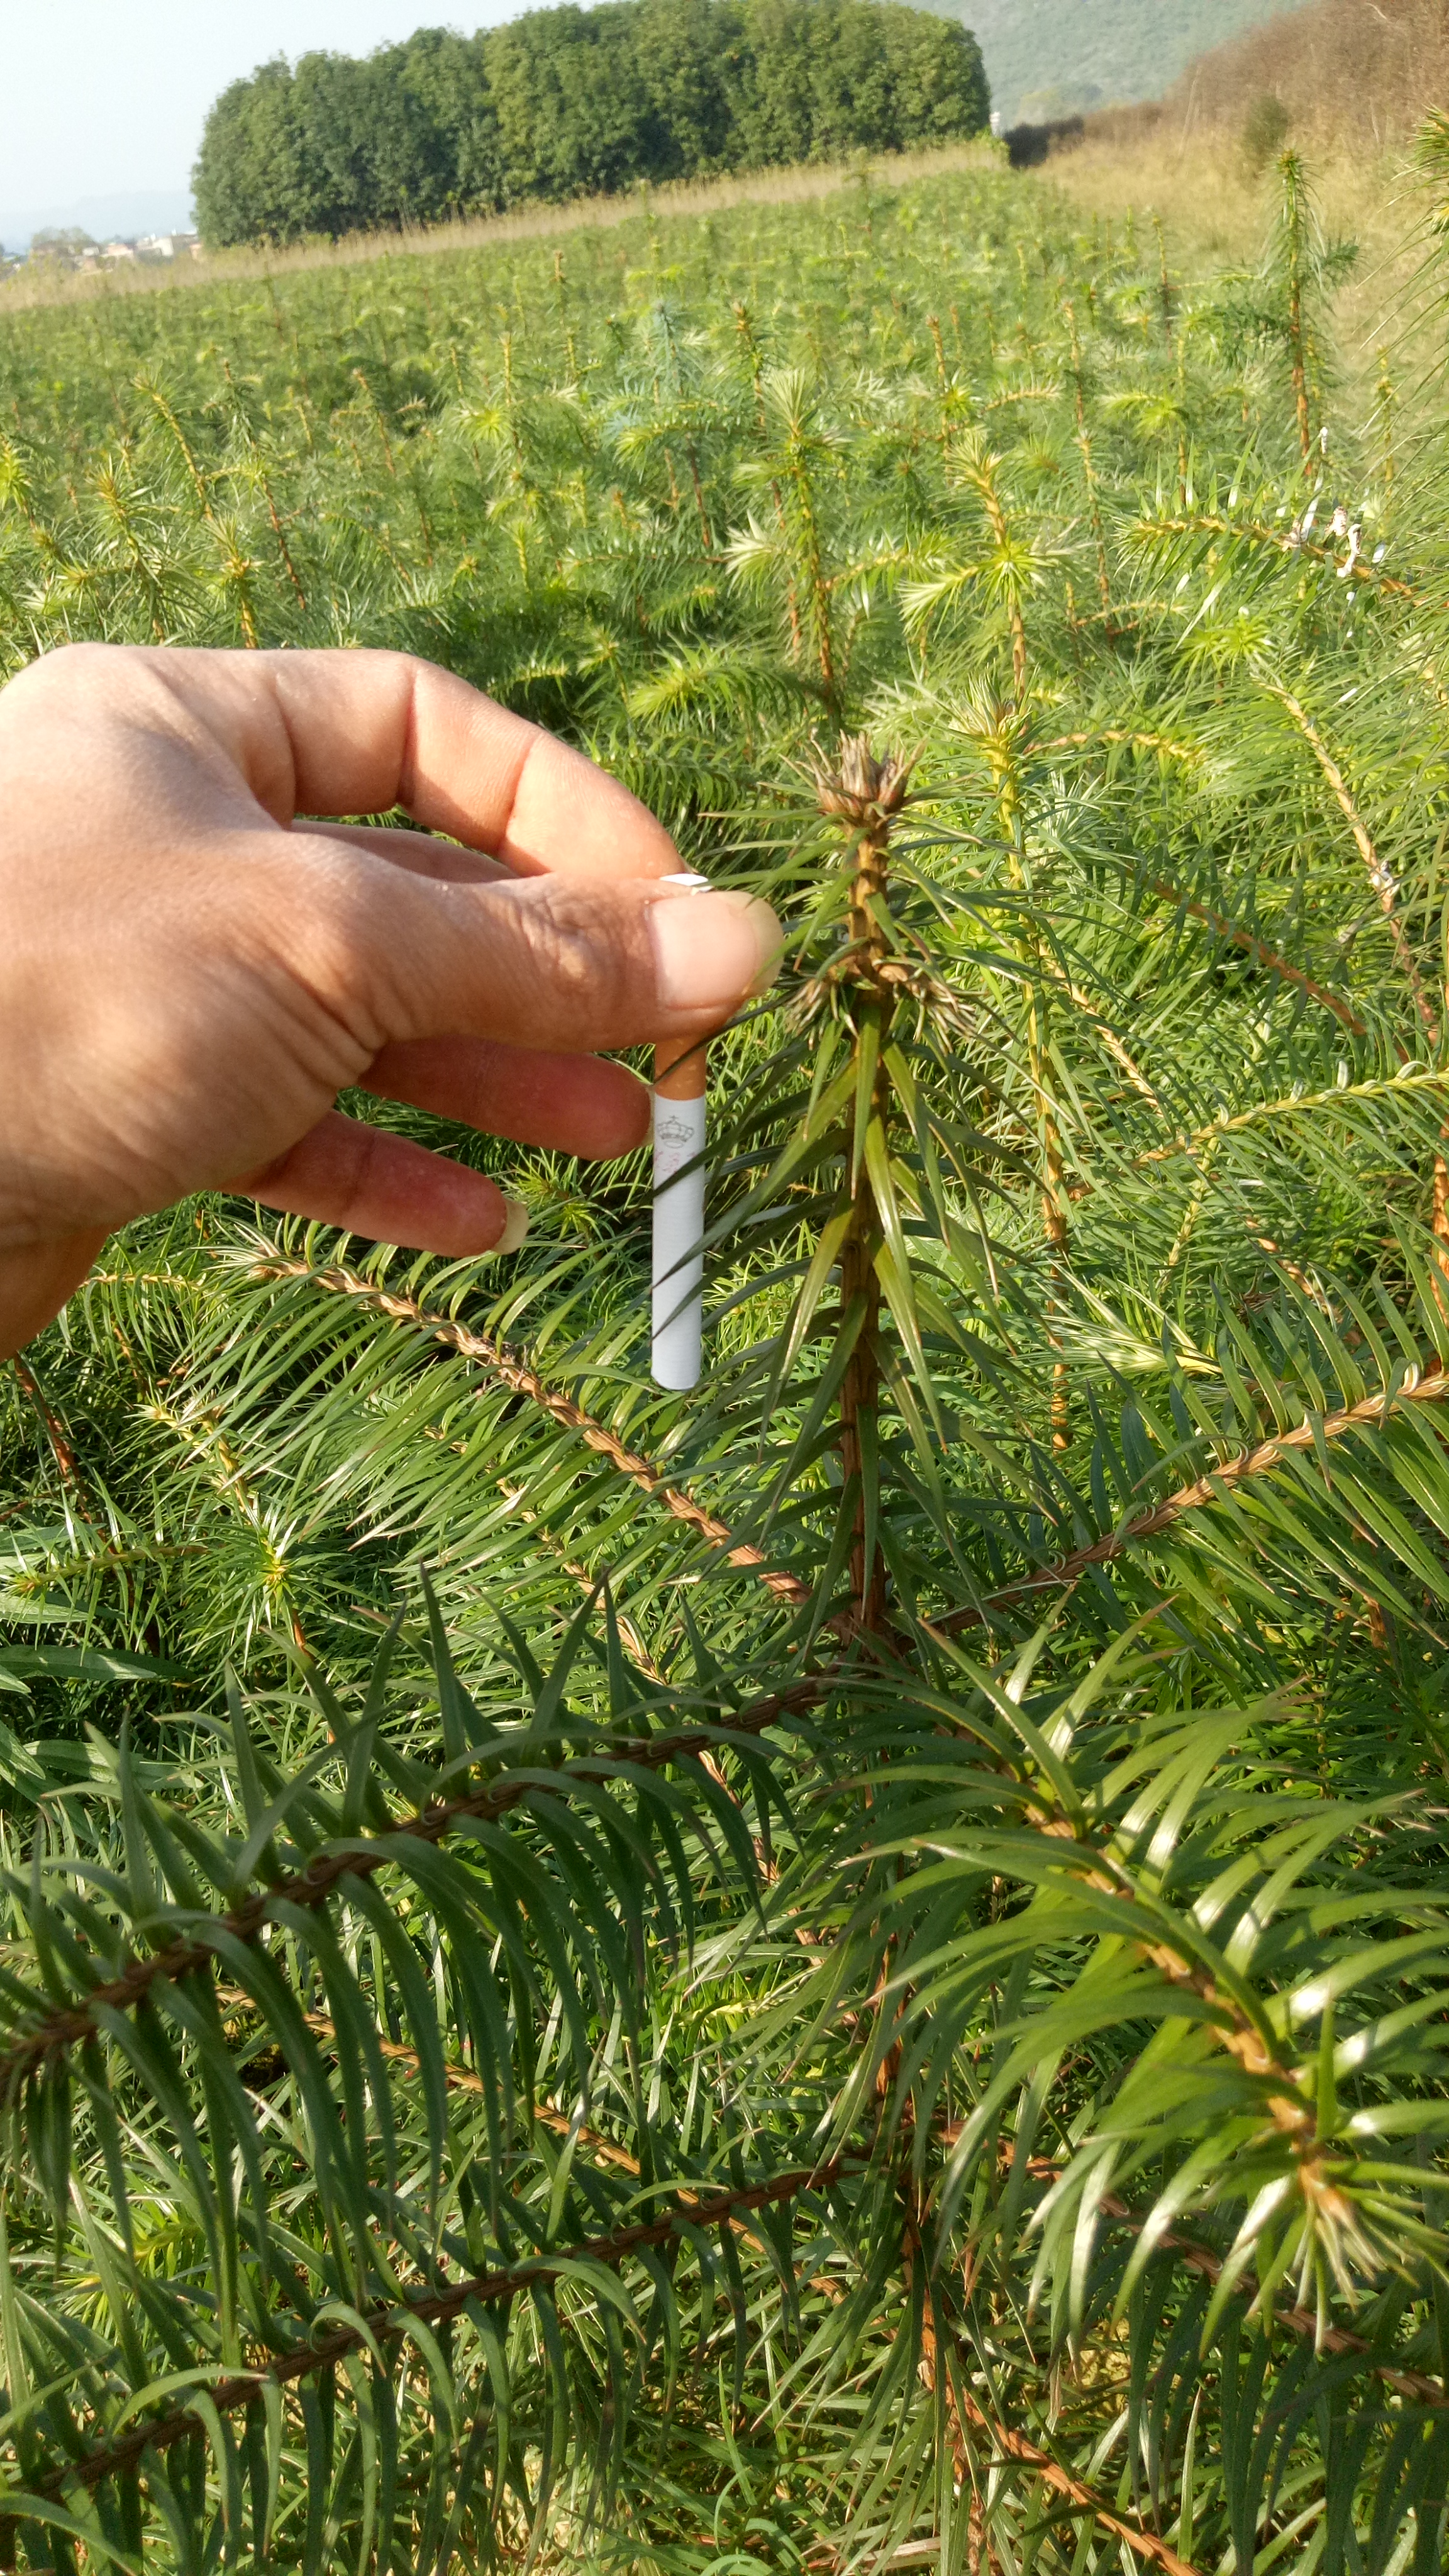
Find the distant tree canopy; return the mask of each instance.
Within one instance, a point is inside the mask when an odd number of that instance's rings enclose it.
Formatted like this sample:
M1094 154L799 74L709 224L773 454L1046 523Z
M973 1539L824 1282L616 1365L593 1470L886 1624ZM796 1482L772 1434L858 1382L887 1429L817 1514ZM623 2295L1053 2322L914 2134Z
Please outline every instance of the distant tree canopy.
M889 0L604 0L604 6L546 8L470 38L432 28L362 59L319 53L269 63L225 90L208 115L195 175L198 222L209 247L420 223L517 204L763 166L947 142L985 129L990 100L976 40L962 25Z

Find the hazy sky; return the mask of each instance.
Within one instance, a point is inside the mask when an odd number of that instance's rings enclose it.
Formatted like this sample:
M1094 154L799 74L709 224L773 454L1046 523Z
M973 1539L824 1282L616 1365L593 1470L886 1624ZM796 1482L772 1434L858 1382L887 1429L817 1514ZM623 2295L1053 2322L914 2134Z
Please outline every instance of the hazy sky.
M9 206L57 204L83 195L187 186L207 106L224 85L280 51L292 56L315 47L361 54L422 24L456 24L470 30L514 13L509 0L443 0L435 7L426 0L7 0L0 96L0 203Z

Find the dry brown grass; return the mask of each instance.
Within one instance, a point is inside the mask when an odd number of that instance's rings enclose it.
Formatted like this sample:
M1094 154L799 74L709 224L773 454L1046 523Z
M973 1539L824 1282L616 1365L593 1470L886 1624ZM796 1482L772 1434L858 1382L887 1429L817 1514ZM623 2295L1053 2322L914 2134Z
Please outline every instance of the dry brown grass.
M1424 199L1407 170L1407 146L1429 108L1449 102L1449 0L1314 0L1199 58L1163 102L1089 117L1081 147L1052 158L1049 179L1085 212L1120 222L1130 205L1139 218L1160 217L1174 261L1190 275L1255 258L1273 218L1274 176L1253 170L1243 140L1255 104L1271 94L1288 114L1287 141L1305 157L1324 230L1359 244L1359 265L1338 303L1339 338L1351 376L1365 378L1384 339L1403 349Z
M1278 98L1287 114L1287 141L1304 156L1324 231L1359 244L1359 264L1337 304L1338 338L1350 379L1366 384L1384 341L1396 348L1396 364L1412 374L1417 336L1409 327L1424 199L1408 168L1408 145L1429 108L1449 101L1449 7L1444 0L1315 0L1200 58L1164 101L1089 118L1081 145L1052 157L1049 180L1085 213L1121 222L1130 206L1138 220L1161 219L1173 262L1189 276L1255 259L1273 221L1276 175L1253 169L1244 141L1249 115L1265 95Z
M1253 173L1234 141L1202 130L1187 135L1163 122L1115 133L1094 122L1077 149L1055 154L1047 166L1049 180L1085 212L1118 221L1130 206L1141 220L1158 215L1178 258L1200 271L1253 257L1272 218L1275 175ZM1346 235L1361 244L1360 278L1396 252L1422 209L1401 148L1354 150L1341 139L1314 137L1302 144L1321 220L1328 233Z
M746 203L792 203L825 197L859 180L867 160L859 154L847 162L766 169L706 183L684 183L626 194L580 199L559 205L531 205L505 214L414 230L396 230L306 242L289 248L235 249L173 264L144 264L105 272L44 274L22 270L0 286L0 314L38 307L286 274L308 268L346 266L410 254L430 255L616 226L639 215L647 200L662 215L706 214ZM908 154L872 156L867 164L872 181L889 186L959 168L997 166L1000 148L984 140Z
M1255 101L1270 92L1278 97L1288 112L1292 140L1307 148L1340 139L1378 152L1404 142L1429 107L1449 100L1449 13L1442 0L1317 0L1313 6L1298 8L1199 58L1177 85L1167 106L1170 119L1194 133L1200 128L1239 133Z
M1404 173L1405 148L1429 108L1449 102L1449 0L1313 0L1200 57L1163 100L1089 117L1080 150L1052 161L1052 176L1083 206L1104 214L1130 202L1154 207L1184 250L1209 261L1239 258L1260 238L1271 181L1250 166L1244 135L1253 108L1268 96L1279 100L1287 118L1287 139L1309 162L1326 227L1358 238L1369 255L1390 253L1418 212Z
M1052 157L1046 179L1084 213L1111 221L1118 235L1130 207L1140 240L1154 215L1161 221L1172 271L1186 280L1256 261L1269 235L1275 212L1275 171L1257 177L1222 137L1199 133L1186 139L1158 126L1131 139L1091 134L1077 150ZM1346 395L1360 406L1369 399L1384 348L1391 350L1394 378L1403 385L1416 381L1430 350L1430 335L1415 321L1420 302L1414 283L1423 254L1418 232L1425 202L1402 149L1354 152L1339 142L1304 147L1312 190L1325 233L1357 243L1358 264L1335 299L1335 332Z

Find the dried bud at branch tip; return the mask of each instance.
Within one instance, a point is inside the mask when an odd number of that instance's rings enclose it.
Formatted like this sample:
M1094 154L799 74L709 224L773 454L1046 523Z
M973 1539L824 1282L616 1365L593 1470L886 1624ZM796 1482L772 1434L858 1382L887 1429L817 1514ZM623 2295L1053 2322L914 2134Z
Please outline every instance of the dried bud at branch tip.
M873 755L868 734L841 736L837 769L833 772L820 760L814 772L820 810L861 826L890 817L906 803L909 780L920 753L914 753L903 759L890 752L880 761Z

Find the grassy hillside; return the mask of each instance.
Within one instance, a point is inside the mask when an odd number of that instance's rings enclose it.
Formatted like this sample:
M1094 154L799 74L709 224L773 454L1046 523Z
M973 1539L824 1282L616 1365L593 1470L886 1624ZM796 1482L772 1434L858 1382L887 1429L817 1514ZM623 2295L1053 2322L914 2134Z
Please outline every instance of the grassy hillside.
M1198 53L1279 13L1284 0L941 0L942 13L962 17L979 38L994 103L1006 124L1108 104L1129 103L1160 96Z
M1430 110L1449 104L1449 16L1440 0L1311 0L1197 57L1163 99L1088 119L1085 141L1053 159L1054 180L1086 214L1117 221L1131 205L1160 216L1177 255L1199 269L1257 257L1273 175L1257 126L1265 99L1277 101L1277 135L1308 155L1316 209L1326 232L1356 239L1362 254L1341 306L1340 360L1355 377L1372 374L1387 315L1397 336L1418 316L1419 360L1431 362L1437 345L1428 326L1431 308L1412 289L1420 252L1406 200L1403 153Z
M1373 145L1402 140L1418 126L1428 108L1443 105L1449 96L1449 14L1441 0L1313 0L1287 18L1275 17L1202 55L1179 82L1167 109L1179 126L1241 127L1256 101L1270 92L1282 101L1295 139L1312 138L1320 150L1335 139Z

